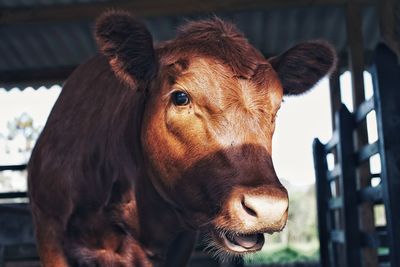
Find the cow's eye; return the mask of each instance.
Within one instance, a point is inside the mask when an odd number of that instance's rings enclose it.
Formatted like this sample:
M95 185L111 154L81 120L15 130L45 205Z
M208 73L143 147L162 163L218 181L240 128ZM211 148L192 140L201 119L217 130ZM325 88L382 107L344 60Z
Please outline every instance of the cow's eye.
M179 91L177 91L173 93L172 96L173 103L178 106L183 106L188 104L189 102L189 97L185 92Z

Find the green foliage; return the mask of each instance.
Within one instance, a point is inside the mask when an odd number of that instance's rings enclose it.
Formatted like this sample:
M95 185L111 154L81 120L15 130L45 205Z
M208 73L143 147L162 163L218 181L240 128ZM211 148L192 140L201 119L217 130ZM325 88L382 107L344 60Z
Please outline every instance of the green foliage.
M298 263L313 262L317 262L319 259L318 249L310 253L307 253L298 249L291 247L284 247L284 248L276 250L269 251L269 250L258 253L251 257L246 257L246 265L271 264L278 264L276 263L283 264Z
M266 234L266 244L263 250L246 258L246 262L251 265L278 264L285 264L305 262L318 262L319 258L319 244L317 230L317 212L315 192L315 185L311 185L306 188L299 188L283 181L283 182L289 193L289 215L288 222L284 230L280 233L276 233L271 236Z
M309 242L313 242L317 240L317 223L316 225L317 212L315 194L315 186L313 185L304 191L296 191L292 190L292 192L289 191L290 200L289 215L290 213L289 220L288 225L287 225L289 233L288 246L290 243Z
M21 153L25 155L26 159L28 159L32 149L39 135L41 128L34 125L33 118L26 113L22 113L21 115L17 117L12 120L7 122L7 128L8 132L5 136L9 143L6 147L6 153L10 154L12 149L13 150L17 149L18 153Z
M7 162L6 164L12 164L27 163L34 145L42 128L35 125L32 117L26 113L22 113L21 115L7 122L7 131L4 133L0 133L0 147L10 159L10 163ZM0 192L15 191L27 191L27 186L26 178L27 174L26 171L19 172L15 171L2 171L0 174ZM5 164L4 161L0 164Z
M274 235L266 237L268 243L280 244L286 246L291 246L292 244L303 243L318 243L317 226L317 213L315 193L315 185L311 185L306 188L299 188L287 183L283 183L288 190L289 194L289 216L287 224L284 230L280 233L275 233Z

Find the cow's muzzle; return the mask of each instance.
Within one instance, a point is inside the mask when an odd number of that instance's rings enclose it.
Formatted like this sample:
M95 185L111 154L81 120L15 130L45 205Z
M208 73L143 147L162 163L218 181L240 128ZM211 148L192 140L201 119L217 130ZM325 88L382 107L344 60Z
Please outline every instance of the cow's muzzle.
M288 197L286 189L281 186L264 186L253 189L245 188L235 189L227 201L225 206L224 213L221 220L217 221L216 227L217 231L214 234L214 239L227 250L234 253L253 252L261 249L264 243L264 233L272 233L281 231L285 227L288 215Z

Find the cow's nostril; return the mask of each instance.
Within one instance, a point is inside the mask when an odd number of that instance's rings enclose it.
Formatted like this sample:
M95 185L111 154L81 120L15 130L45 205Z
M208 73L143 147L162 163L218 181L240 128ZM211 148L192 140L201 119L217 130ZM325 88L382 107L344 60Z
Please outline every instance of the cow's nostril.
M245 192L241 190L232 195L232 196L228 201L227 217L240 227L240 232L257 232L255 231L272 233L282 230L286 223L288 215L288 199L286 191L279 187L266 186L264 187L254 189L254 192ZM248 188L244 188L249 191Z
M252 216L257 217L257 214L255 210L250 207L246 205L245 201L245 197L243 196L241 201L242 207L246 212L248 214Z
M277 227L284 223L286 217L288 206L288 198L279 198L273 197L269 195L259 195L243 194L241 201L242 216L247 217L247 219L254 220L254 219L260 224L272 226Z

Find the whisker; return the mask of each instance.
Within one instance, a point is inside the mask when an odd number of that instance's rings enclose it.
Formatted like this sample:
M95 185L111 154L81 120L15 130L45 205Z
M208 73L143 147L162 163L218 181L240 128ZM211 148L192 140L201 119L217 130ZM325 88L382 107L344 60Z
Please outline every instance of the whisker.
M213 258L219 261L220 262L225 263L234 262L239 260L242 259L242 253L236 253L225 248L218 243L213 237L211 232L208 232L203 236L200 244L204 247L203 250L207 253ZM228 230L224 228L216 227L216 232L222 239L224 235L229 236L234 236L238 234L239 233L228 231Z

